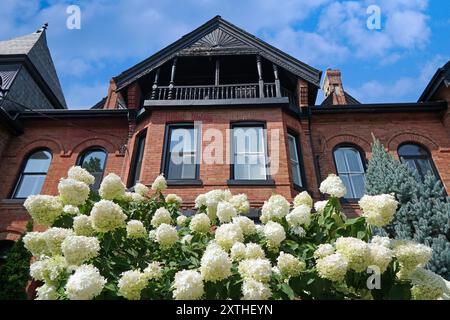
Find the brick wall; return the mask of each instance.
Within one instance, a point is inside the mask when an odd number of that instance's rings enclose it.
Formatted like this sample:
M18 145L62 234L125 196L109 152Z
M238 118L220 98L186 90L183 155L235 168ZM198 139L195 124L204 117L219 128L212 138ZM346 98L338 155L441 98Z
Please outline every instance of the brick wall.
M7 145L9 142L11 135L7 129L1 125L0 126L0 158L5 150Z

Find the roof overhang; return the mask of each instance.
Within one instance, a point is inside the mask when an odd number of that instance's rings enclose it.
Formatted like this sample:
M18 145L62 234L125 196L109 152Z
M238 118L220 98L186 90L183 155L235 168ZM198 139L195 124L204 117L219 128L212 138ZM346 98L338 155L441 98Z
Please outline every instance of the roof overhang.
M414 103L392 103L372 104L342 105L329 107L317 106L311 107L311 114L335 114L358 113L390 113L413 112L438 112L446 110L448 106L446 102L428 102L418 103L412 102Z
M178 40L122 73L114 78L117 84L117 91L122 89L141 78L168 61L178 56L195 55L255 54L259 55L279 66L291 72L316 87L320 88L320 80L322 72L298 60L221 18L220 16L216 16L198 28L182 37ZM202 41L207 43L208 37L212 37L217 29L221 37L230 37L226 42L227 46L202 46Z
M8 131L15 135L21 134L23 131L22 125L20 123L16 118L11 117L7 111L2 107L0 106L0 121L1 124L6 127ZM0 98L0 105L1 105L2 104L2 100Z
M419 98L417 102L423 102L430 101L433 97L439 90L443 86L450 87L450 60L442 67L437 70Z

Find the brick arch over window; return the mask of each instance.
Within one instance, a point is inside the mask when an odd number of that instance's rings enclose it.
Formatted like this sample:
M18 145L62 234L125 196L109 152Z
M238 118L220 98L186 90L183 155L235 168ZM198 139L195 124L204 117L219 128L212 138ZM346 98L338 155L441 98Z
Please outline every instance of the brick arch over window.
M6 240L10 240L15 241L19 240L25 230L19 229L21 230L14 228L15 229L9 228L8 229L0 231L0 241Z
M39 149L49 149L54 155L59 154L61 155L64 154L64 148L62 144L56 140L49 138L40 138L32 141L23 146L18 146L17 148L13 148L7 156L10 157L15 157L22 158L29 154L33 151Z
M389 150L397 152L398 148L403 144L408 143L418 144L424 147L427 151L431 153L431 152L439 149L439 145L430 138L416 133L408 132L404 132L394 136L388 141L387 145Z
M84 140L76 145L68 152L67 156L71 156L73 152L79 154L89 149L95 148L99 148L103 149L108 153L119 153L120 146L116 145L109 141L105 139L101 138L96 138L92 139L88 139Z
M342 145L351 145L357 148L361 152L365 153L370 152L371 148L371 144L364 139L355 135L347 134L341 134L328 138L325 142L322 151L324 153L332 152L337 146Z

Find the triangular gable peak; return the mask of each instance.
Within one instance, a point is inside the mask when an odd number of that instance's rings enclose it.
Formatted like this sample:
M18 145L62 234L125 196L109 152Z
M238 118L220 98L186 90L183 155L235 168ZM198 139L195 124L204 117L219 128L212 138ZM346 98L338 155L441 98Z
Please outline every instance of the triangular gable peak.
M141 62L114 78L117 85L117 90L121 90L154 70L172 59L179 56L214 55L234 55L257 54L280 67L288 71L318 88L320 84L321 71L314 68L298 60L221 18L217 16L193 31L187 34L175 42Z

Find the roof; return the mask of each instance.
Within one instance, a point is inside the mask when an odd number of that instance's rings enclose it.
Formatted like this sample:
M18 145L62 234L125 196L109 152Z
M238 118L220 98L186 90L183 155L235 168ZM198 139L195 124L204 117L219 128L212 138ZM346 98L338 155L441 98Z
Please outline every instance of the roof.
M0 89L5 91L9 90L10 87L14 79L20 68L20 65L0 65ZM2 93L0 90L0 97Z
M107 98L108 97L105 97L103 98L91 107L90 109L103 109L103 108L106 102Z
M450 87L450 59L445 65L437 70L419 98L417 102L422 102L431 101L435 93L440 89L443 84L447 87Z
M347 105L357 105L361 103L352 96L346 92L344 90L344 94L346 99ZM331 94L323 100L320 106L333 106L333 95Z
M320 84L321 72L274 47L251 34L230 23L219 16L217 16L212 19L168 46L139 63L123 72L114 78L117 84L117 90L121 90L128 85L142 77L161 65L177 56L203 54L211 55L238 54L258 54L279 66L289 71L308 82L319 88Z
M324 106L320 106L312 107L311 110L312 114L336 114L359 113L402 113L421 112L425 113L434 112L438 112L449 109L445 101L440 102L427 102L419 103L415 102L409 103L382 103L364 104L352 105L348 104L344 105Z
M64 96L50 52L48 48L46 37L46 24L44 27L33 33L8 40L0 41L0 62L14 56L26 56L37 70L40 75L48 86L62 108L67 108Z

